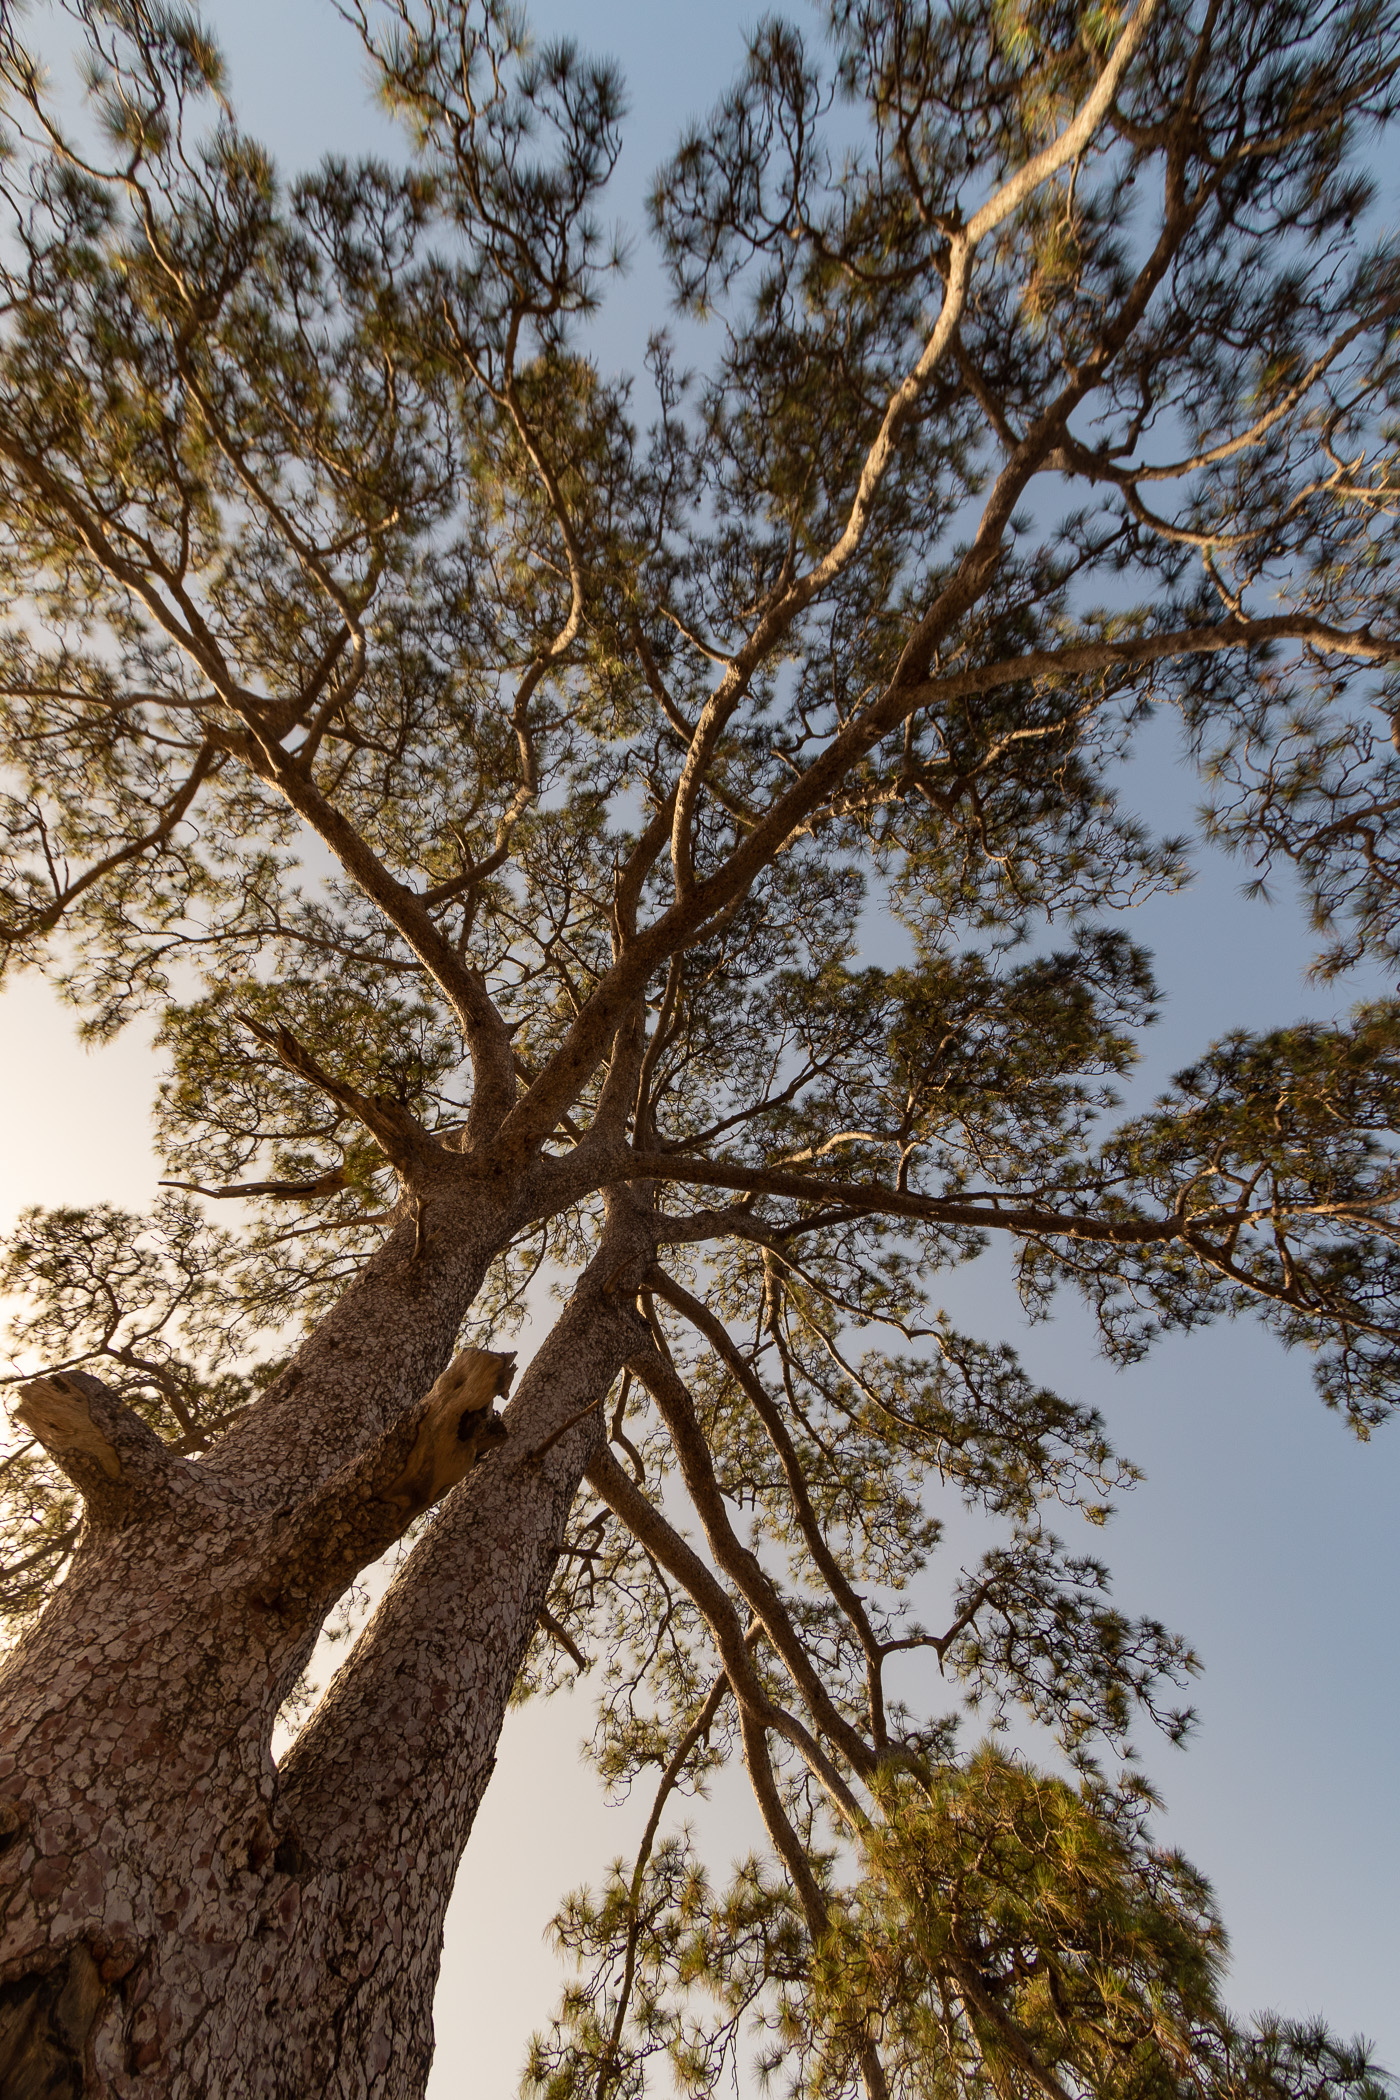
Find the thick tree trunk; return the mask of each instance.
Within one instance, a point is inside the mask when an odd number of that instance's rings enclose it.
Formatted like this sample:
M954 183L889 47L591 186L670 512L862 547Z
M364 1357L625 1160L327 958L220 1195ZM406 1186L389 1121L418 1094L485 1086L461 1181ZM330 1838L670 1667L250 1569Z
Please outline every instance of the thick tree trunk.
M69 1469L87 1493L87 1528L68 1580L0 1676L0 2093L8 2100L79 2096L404 2096L421 2094L431 2054L430 2004L446 1903L572 1498L599 1431L596 1413L575 1424L536 1460L538 1446L609 1385L638 1330L605 1288L627 1250L612 1232L505 1415L509 1436L448 1497L279 1775L269 1750L277 1710L337 1591L407 1519L442 1412L416 1400L439 1370L502 1231L480 1204L441 1221L431 1241L405 1227L307 1345L282 1387L204 1463L178 1461L93 1383L91 1400L53 1398L46 1435L70 1438Z
M639 1339L635 1318L586 1288L558 1322L506 1414L511 1439L497 1456L456 1491L415 1551L282 1767L282 1806L316 1871L334 1884L324 1948L324 1973L346 1979L336 1986L335 2053L320 2082L289 2083L288 2090L418 2100L432 2055L431 2009L445 1913L464 1847L492 1770L506 1706L546 1596L567 1517L589 1459L604 1437L601 1410L569 1423L592 1399L603 1399ZM601 1255L589 1282L605 1281L618 1254ZM564 1428L541 1458L532 1455Z

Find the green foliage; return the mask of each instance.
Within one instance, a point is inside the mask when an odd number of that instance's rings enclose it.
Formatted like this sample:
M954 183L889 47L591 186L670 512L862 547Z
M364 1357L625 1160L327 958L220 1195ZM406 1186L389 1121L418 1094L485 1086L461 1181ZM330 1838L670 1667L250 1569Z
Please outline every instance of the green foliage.
M961 1767L943 1769L924 1782L900 1774L881 1788L881 1816L861 1842L862 1876L813 1963L813 1991L828 2050L807 2088L814 2096L851 2090L852 2037L873 2029L880 2037L893 2093L1022 2095L1058 2088L1107 2100L1172 2095L1355 2094L1355 2100L1379 2100L1389 2088L1361 2044L1338 2044L1322 2032L1265 2019L1247 2029L1231 2023L1218 1996L1227 1945L1207 1885L1180 1855L1155 1849L1142 1830L1140 1802L1092 1786L1076 1788L985 1747Z
M1255 1310L1289 1343L1318 1351L1318 1388L1363 1437L1392 1411L1397 1358L1390 1316L1397 1276L1392 1209L1396 1198L1400 1006L1388 1001L1358 1009L1350 1027L1297 1026L1258 1037L1232 1035L1179 1077L1156 1110L1117 1132L1082 1178L1104 1217L1123 1220L1125 1244L1064 1249L1029 1246L1023 1272L1033 1293L1060 1274L1073 1276L1096 1305L1110 1348L1127 1360L1144 1348L1155 1327L1188 1328L1223 1311ZM1133 1225L1164 1211L1182 1221L1171 1246L1134 1244Z
M579 1969L551 2029L534 2037L522 2090L538 2100L634 2100L645 2092L649 2064L664 2059L681 2094L715 2092L733 2060L736 2023L749 2016L762 2036L761 2067L801 2100L839 2100L860 2090L861 2055L876 2038L892 2100L938 2095L1091 2094L1105 2100L1383 2100L1393 2089L1362 2042L1339 2042L1318 2023L1233 2022L1219 1997L1227 1947L1208 1885L1180 1855L1155 1848L1145 1830L1141 1793L1071 1785L987 1746L926 1775L892 1772L877 1787L877 1812L849 1851L850 1881L829 1884L830 1926L814 1944L787 1888L754 1859L741 1863L726 1889L714 1889L688 1833L662 1841L631 1870L618 1861L600 1894L574 1893L553 1922L557 1943Z
M1395 954L1396 244L1376 220L1367 156L1396 117L1400 13L1380 0L1163 0L1149 13L1059 0L832 0L815 35L774 17L754 31L736 85L656 176L650 214L698 374L659 329L642 375L604 374L584 331L622 257L601 216L626 106L617 69L533 40L506 0L348 0L340 9L408 143L402 164L334 160L289 181L238 124L214 43L184 9L73 0L90 101L70 123L7 15L0 22L0 589L0 964L48 969L98 1037L153 1011L166 1064L157 1127L175 1187L243 1207L228 1233L173 1196L148 1219L54 1209L21 1222L0 1285L27 1295L15 1345L51 1366L92 1364L186 1452L202 1451L417 1204L428 1178L487 1165L521 1195L467 1329L501 1331L592 1258L608 1204L645 1215L655 1259L638 1302L653 1340L605 1399L623 1490L576 1505L519 1696L548 1692L597 1661L596 1763L614 1790L662 1774L639 1860L560 1913L559 1943L582 1967L529 2073L547 2100L716 2089L759 2023L767 2065L806 2092L1277 2096L1372 2100L1378 2079L1322 2029L1232 2025L1217 1998L1223 1939L1203 1882L1149 1842L1136 1793L1103 1777L1143 1717L1179 1739L1189 1646L1112 1605L1106 1569L1051 1525L1103 1521L1134 1476L1091 1411L937 1312L935 1279L1008 1236L1033 1306L1066 1280L1088 1294L1112 1354L1246 1308L1318 1357L1321 1392L1365 1434L1395 1403L1396 1006L1218 1042L1149 1110L1108 1126L1157 1004L1150 963L1114 915L1189 873L1191 840L1156 839L1128 805L1124 764L1148 715L1172 707L1213 794L1205 832L1302 872L1331 969ZM28 1446L5 1459L11 1608L29 1614L74 1547L79 1514L62 1479ZM771 1848L717 1887L691 1840L661 1830L667 1800L742 1754ZM1076 1785L990 1747L963 1757L951 1701L1053 1739ZM907 959L867 968L862 940L884 914ZM1109 69L1114 89L1073 149L1059 147Z
M585 1972L567 1991L553 2029L532 2039L522 2091L542 2100L641 2100L652 2062L664 2063L677 2091L689 2100L717 2091L734 2072L747 2014L756 2013L764 2025L802 2047L803 2022L809 2011L800 1985L810 1965L806 1935L788 1890L756 1858L743 1862L725 1889L714 1889L688 1834L668 1839L632 1874L618 1861L600 1897L583 1890L570 1898L552 1924L556 1945ZM775 2062L788 2053L777 2044Z
M33 1356L44 1369L92 1368L177 1450L191 1454L205 1450L270 1381L280 1365L269 1359L238 1364L240 1335L249 1332L232 1262L237 1246L184 1197L166 1196L148 1220L103 1205L87 1210L27 1210L4 1247L0 1270L0 1295L16 1305L6 1339L15 1356ZM25 1433L11 1432L0 1470L0 1525L10 1553L0 1583L0 1624L22 1627L42 1605L76 1544L81 1516L79 1498L43 1450Z

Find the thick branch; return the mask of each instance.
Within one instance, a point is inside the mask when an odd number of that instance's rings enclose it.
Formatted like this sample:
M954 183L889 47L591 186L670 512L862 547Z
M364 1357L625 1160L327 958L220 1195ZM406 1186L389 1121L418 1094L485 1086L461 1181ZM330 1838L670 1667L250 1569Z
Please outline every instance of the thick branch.
M880 490L896 458L903 432L957 333L977 246L1042 184L1082 153L1111 105L1124 74L1156 10L1158 0L1141 0L1090 95L1067 128L991 197L950 242L940 315L919 359L889 399L879 430L865 457L844 529L822 559L785 591L760 622L701 711L678 784L672 832L672 849L678 896L692 889L691 834L700 784L720 733L746 690L754 669L799 614L840 575L863 544Z
M165 842L191 808L205 779L216 769L221 755L212 744L205 742L196 755L189 775L163 808L156 823L144 833L124 843L85 869L81 876L66 884L46 907L23 922L0 923L0 942L16 944L56 928L72 904L110 873Z
M810 1495L800 1459L780 1412L751 1366L746 1362L723 1323L703 1304L660 1268L649 1270L647 1284L696 1328L713 1349L752 1404L778 1456L804 1540L831 1593L853 1627L865 1653L870 1676L871 1722L878 1742L883 1732L878 1683L883 1648L860 1598L828 1545Z
M493 1128L515 1100L515 1076L510 1033L478 973L461 959L435 923L421 898L394 878L343 814L278 747L264 744L259 769L321 838L365 896L377 905L439 985L463 1028L476 1082L472 1113L473 1131Z
M1101 641L1070 645L1062 649L1036 651L900 688L907 711L1038 679L1086 675L1119 668L1140 668L1171 658L1218 653L1225 649L1262 647L1277 640L1294 640L1319 651L1379 665L1400 660L1400 638L1335 627L1310 615L1280 615L1254 619L1237 617L1216 624L1144 636L1121 642Z
M83 1495L89 1523L97 1528L113 1528L167 1510L172 1500L194 1485L194 1469L168 1447L117 1394L89 1372L73 1370L42 1375L24 1383L12 1412Z
M235 1017L261 1042L272 1050L288 1070L307 1080L363 1124L401 1175L411 1180L414 1167L441 1154L443 1150L407 1108L383 1095L367 1096L329 1074L285 1026L271 1028L245 1013ZM269 1183L242 1189L221 1190L217 1193L327 1193L328 1187ZM331 1177L321 1177L322 1185Z
M745 1765L769 1838L784 1864L804 1914L810 1940L815 1947L820 1946L831 1926L829 1905L800 1838L784 1808L769 1753L766 1731L757 1716L740 1704L739 1715ZM875 2043L867 2037L857 2053L868 2100L888 2100L888 2085Z
M1151 1244L1189 1237L1191 1231L1213 1222L1212 1217L1108 1220L1080 1214L925 1196L879 1183L838 1183L776 1169L747 1168L733 1161L634 1153L606 1169L608 1178L662 1181L733 1188L798 1201L839 1205L856 1215L884 1214L961 1228L1010 1231L1026 1237L1061 1237L1125 1245Z
M333 1168L319 1176L303 1181L279 1180L275 1179L245 1183L210 1186L174 1179L162 1179L157 1186L195 1193L211 1199L247 1199L258 1197L292 1200L315 1198L340 1192L348 1185L343 1168Z

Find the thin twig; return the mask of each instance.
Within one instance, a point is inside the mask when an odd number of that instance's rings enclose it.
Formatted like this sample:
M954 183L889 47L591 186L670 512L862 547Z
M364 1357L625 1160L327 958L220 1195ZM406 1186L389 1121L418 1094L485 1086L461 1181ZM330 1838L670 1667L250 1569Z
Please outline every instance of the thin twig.
M569 1430L603 1405L607 1396L605 1392L571 1416L552 1433L543 1443L526 1454L526 1463L537 1465L558 1440Z

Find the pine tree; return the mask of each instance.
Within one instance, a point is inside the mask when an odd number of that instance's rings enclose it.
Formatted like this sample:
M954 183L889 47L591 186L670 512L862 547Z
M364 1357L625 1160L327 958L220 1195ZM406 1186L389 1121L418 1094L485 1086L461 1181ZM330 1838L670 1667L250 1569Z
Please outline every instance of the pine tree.
M1122 1360L1162 1331L1248 1310L1316 1353L1321 1394L1366 1435L1394 1405L1400 1006L1215 1043L1154 1107L1117 1124L1115 1088L1155 1007L1151 966L1114 914L1181 876L1188 842L1155 840L1119 800L1120 762L1151 713L1177 709L1225 838L1300 871L1331 967L1394 951L1396 247L1376 235L1364 159L1396 112L1400 15L1373 1L1138 0L1136 8L833 0L822 37L766 21L730 96L660 173L651 206L685 338L714 348L698 378L663 331L631 381L600 372L580 331L620 262L598 215L625 119L621 78L564 45L536 48L507 0L348 0L343 10L408 138L402 165L336 162L289 184L234 119L216 46L192 13L142 0L72 0L90 93L73 111L5 16L0 421L5 959L50 971L98 1038L158 1013L168 1196L150 1217L54 1208L24 1219L0 1281L30 1297L19 1335L49 1368L22 1386L5 1474L15 1642L0 1693L0 2086L17 2094L421 2095L444 1913L512 1692L544 1694L597 1663L603 1772L661 1775L641 1855L557 1919L582 1968L528 2072L544 2095L639 2095L654 2063L711 2092L759 2020L770 2060L809 2094L1377 2095L1367 2054L1318 2030L1234 2024L1219 1995L1222 1926L1195 1870L1156 1848L1121 1757L1141 1719L1180 1736L1190 1649L1111 1604L1105 1566L1060 1540L1053 1506L1097 1524L1130 1475L1096 1417L936 1311L944 1271L998 1242L1032 1302L1077 1288ZM730 1755L744 1762L771 1847L718 1892L667 1806ZM1059 1741L1064 1769L1042 1772L890 1697L888 1658L925 1650L987 1722L1017 1707ZM338 1599L396 1544L398 1573L323 1700L276 1766L272 1729ZM998 1527L930 1630L916 1615L949 1497ZM521 1313L548 1280L563 1301L502 1415ZM860 915L875 905L904 929L903 964L863 964Z

